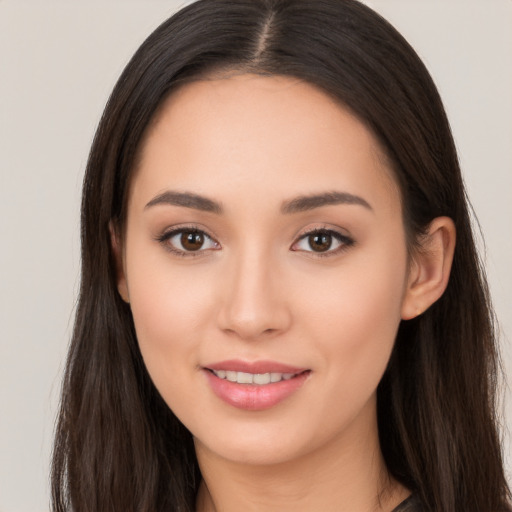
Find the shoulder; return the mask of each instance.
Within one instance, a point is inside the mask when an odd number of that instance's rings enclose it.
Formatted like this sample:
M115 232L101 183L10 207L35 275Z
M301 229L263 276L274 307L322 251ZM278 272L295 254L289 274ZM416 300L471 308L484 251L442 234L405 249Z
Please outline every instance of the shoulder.
M421 512L424 510L418 497L414 493L391 512Z

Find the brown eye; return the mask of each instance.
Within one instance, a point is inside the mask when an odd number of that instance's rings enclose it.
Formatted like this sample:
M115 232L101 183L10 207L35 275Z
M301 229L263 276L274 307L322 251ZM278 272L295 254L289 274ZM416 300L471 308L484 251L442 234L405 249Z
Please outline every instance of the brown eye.
M191 229L177 229L169 232L165 233L157 239L165 248L171 252L181 256L189 256L198 255L208 250L215 250L220 249L220 245L206 233L201 230Z
M190 232L184 231L181 235L180 240L182 247L187 251L195 251L200 250L203 246L205 239L204 234L200 232L194 231Z
M315 229L304 235L292 245L291 250L309 253L315 253L319 256L326 256L335 255L344 250L354 245L354 240L351 238L337 231L329 229Z
M333 238L331 234L327 233L316 233L308 236L308 241L309 245L313 251L318 252L324 252L329 250L332 246Z

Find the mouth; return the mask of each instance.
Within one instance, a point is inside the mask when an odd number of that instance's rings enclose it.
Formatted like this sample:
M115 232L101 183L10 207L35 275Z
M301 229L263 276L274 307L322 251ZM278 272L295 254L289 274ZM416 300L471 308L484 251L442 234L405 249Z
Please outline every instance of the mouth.
M220 379L239 384L246 384L262 386L291 379L304 372L294 373L269 372L267 373L254 373L242 372L231 370L219 370L207 369Z
M262 362L249 363L241 361L227 361L203 367L209 385L215 395L230 406L249 411L259 411L269 409L284 401L296 393L308 379L311 373L310 369L299 368L273 362Z

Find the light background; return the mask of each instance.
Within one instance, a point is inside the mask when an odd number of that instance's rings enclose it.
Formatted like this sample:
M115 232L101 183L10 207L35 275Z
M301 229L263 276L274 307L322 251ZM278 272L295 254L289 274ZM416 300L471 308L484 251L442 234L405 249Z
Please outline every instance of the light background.
M0 512L31 512L48 510L48 464L61 375L72 323L79 273L79 210L81 182L90 143L108 94L125 64L143 39L183 2L147 0L101 1L0 0ZM503 358L508 375L512 376L512 120L512 0L375 0L367 2L391 21L413 45L429 67L445 101L458 146L469 194L484 232L487 248L486 260L493 296L502 331ZM504 445L509 476L512 468L510 438ZM506 422L512 425L512 408L509 394Z

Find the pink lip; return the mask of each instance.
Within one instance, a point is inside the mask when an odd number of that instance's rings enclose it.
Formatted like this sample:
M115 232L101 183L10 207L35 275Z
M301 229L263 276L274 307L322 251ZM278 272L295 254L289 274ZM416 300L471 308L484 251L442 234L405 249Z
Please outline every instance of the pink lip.
M276 362L269 361L247 362L234 360L216 363L205 367L203 371L211 388L215 395L231 406L249 411L259 411L271 408L278 404L290 396L300 388L308 378L311 372L307 369L294 367ZM229 370L256 374L273 373L291 373L296 375L291 379L265 385L245 384L240 384L219 378L211 370Z
M228 370L255 374L276 373L289 373L296 374L301 373L307 370L307 368L296 367L272 361L264 361L266 360L252 362L248 362L240 360L229 360L210 364L204 366L205 368L218 371L221 370L228 371Z

